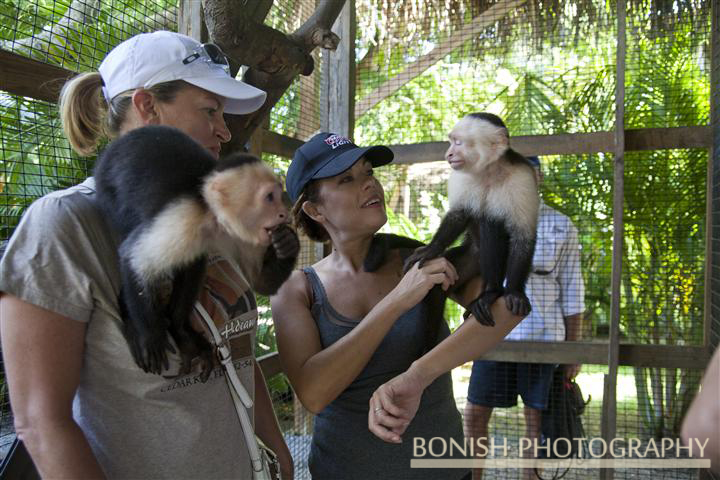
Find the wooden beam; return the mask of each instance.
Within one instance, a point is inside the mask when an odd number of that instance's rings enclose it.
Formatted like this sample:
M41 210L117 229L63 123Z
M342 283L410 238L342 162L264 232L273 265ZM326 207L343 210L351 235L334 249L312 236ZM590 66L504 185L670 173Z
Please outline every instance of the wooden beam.
M54 103L58 101L59 92L67 79L76 75L77 73L66 69L41 62L0 48L0 90L16 95Z
M614 132L588 133L526 136L511 137L511 146L524 155L589 154L614 151ZM684 148L710 148L712 144L711 129L708 125L688 127L654 128L631 130L626 130L626 151L654 150ZM389 145L395 155L394 163L399 164L424 163L443 160L444 154L447 148L447 142L427 142L414 144ZM264 151L291 159L296 149L305 143L301 140L274 132L266 132Z
M504 341L491 351L481 357L485 360L504 361L527 363L546 363L604 365L608 365L608 342L541 342L519 341ZM713 350L703 346L684 346L633 344L619 344L619 365L641 367L696 369L701 370L705 368L711 357Z
M356 119L361 116L380 102L393 94L409 82L420 75L437 62L494 23L498 21L523 4L526 0L501 0L473 19L470 22L451 34L448 38L439 43L428 53L420 57L414 62L407 65L401 73L389 79L376 89L359 101L354 110Z
M587 133L523 136L510 137L511 146L523 155L565 155L605 153L614 151L614 132ZM625 131L626 136L625 151L641 151L686 148L710 148L712 141L710 127L706 126L651 128ZM389 145L395 154L394 163L405 164L424 163L443 160L448 142L426 142L417 144Z
M304 144L304 141L271 131L264 132L263 149L264 152L288 158L292 158L295 151Z
M520 341L504 341L480 358L484 360L529 363L577 364L594 365L607 365L608 342L542 342ZM619 344L619 365L652 368L672 368L704 370L712 355L712 349L708 347L635 344ZM257 358L266 378L283 371L276 352Z
M280 360L278 352L273 352L257 358L257 361L266 379L283 372L282 366Z

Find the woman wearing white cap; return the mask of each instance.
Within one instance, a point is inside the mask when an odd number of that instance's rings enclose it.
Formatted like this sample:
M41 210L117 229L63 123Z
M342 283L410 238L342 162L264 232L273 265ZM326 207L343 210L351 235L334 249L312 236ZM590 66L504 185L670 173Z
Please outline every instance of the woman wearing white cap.
M217 369L206 383L199 382L199 370L179 376L180 357L170 355L170 367L159 376L143 372L135 363L121 331L122 322L117 301L120 285L116 239L95 206L94 180L90 177L83 184L42 197L29 208L11 239L0 266L0 306L2 346L16 429L44 478L252 478L250 459L235 408L221 369ZM79 75L64 85L60 105L63 127L73 148L82 155L92 154L103 137L113 138L145 125L176 126L218 157L221 145L231 139L222 113L241 114L257 110L265 101L265 92L231 78L227 61L219 48L170 31L135 36L112 49L96 72ZM230 344L238 376L251 395L255 392L255 431L279 455L284 478L292 478L292 460L277 423L261 372L253 360L253 339L258 316L254 297L243 277L223 258L210 262L207 281L200 299Z

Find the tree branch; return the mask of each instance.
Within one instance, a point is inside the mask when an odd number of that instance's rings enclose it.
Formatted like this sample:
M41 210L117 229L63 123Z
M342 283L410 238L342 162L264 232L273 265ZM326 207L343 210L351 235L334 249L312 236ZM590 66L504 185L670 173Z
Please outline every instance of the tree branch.
M299 74L310 75L315 67L310 53L317 47L334 49L339 41L338 37L330 31L344 5L344 1L332 0L321 0L315 12L296 32L287 35L252 19L252 14L258 10L258 3L265 0L249 0L249 6L235 0L204 0L204 13L210 39L221 47L225 53L240 63L250 67L242 80L267 92L267 100L260 110L247 115L227 115L226 120L234 138L223 149L223 153L240 150Z

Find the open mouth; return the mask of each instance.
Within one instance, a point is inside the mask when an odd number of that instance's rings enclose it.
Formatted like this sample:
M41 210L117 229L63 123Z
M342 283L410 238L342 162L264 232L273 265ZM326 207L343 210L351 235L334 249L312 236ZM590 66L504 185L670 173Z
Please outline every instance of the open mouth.
M379 198L377 197L373 197L361 205L361 208L381 206L381 202Z

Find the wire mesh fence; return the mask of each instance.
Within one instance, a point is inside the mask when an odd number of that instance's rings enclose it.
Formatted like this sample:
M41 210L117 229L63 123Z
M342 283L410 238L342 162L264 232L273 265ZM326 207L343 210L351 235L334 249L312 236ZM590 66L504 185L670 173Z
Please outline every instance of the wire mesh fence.
M359 145L445 142L452 125L467 112L488 111L502 116L512 137L613 131L614 126L617 17L614 4L603 2L546 2L442 0L416 2L357 0L355 139ZM622 342L645 345L700 346L705 342L706 195L707 149L675 148L632 152L625 155L624 241L620 331ZM516 339L562 342L569 332L563 317L583 314L578 340L605 343L609 337L613 215L613 144L593 153L541 154L541 196L548 215L540 234L529 289L535 310L558 304L563 314L534 333L532 321L525 320L514 333ZM669 128L707 125L710 115L710 1L675 2L629 1L627 27L625 122L629 129ZM139 32L177 28L177 1L49 1L7 2L0 4L0 45L2 49L74 71L94 70L111 47ZM72 154L59 126L55 105L0 91L1 184L2 239L8 238L26 206L38 196L77 183L89 174L92 162ZM618 374L617 437L643 441L678 436L679 423L699 385L700 372L694 369L625 367ZM384 187L389 221L384 230L429 241L447 208L448 166L439 158L423 158L377 169L377 175ZM316 50L314 74L298 78L270 114L270 131L305 141L322 127L323 51ZM296 478L309 478L307 468L313 419L294 395L286 377L282 373L268 380L276 411L296 463ZM587 437L601 437L604 365L585 365L576 381L591 398L583 416ZM514 406L496 404L489 425L489 436L515 444L529 435L522 401ZM292 32L315 12L315 0L275 1L265 23L284 32ZM260 355L277 350L268 300L258 298L261 316L255 352ZM697 478L695 470L617 470L614 478ZM454 371L454 392L460 412L466 410L471 364ZM0 451L13 440L12 421L4 383L0 407ZM310 265L322 257L322 246L303 240L299 266ZM532 372L501 394L534 388L546 381ZM282 177L290 159L264 154L264 158ZM484 478L519 478L520 470L487 470ZM453 328L462 322L462 310L448 305L446 317ZM552 137L559 151L577 149L578 141ZM496 387L510 383L507 372L484 378ZM571 471L563 478L598 478L599 471ZM543 281L551 277L564 284L559 293L548 290ZM575 251L578 264L565 265Z

